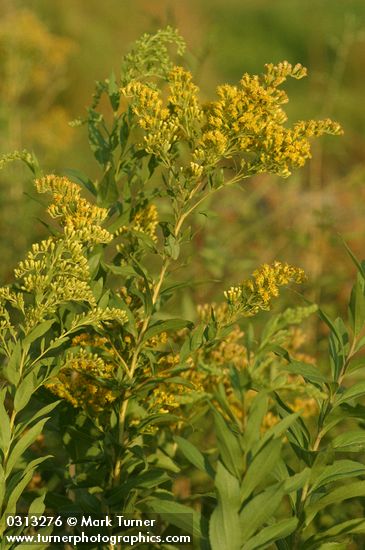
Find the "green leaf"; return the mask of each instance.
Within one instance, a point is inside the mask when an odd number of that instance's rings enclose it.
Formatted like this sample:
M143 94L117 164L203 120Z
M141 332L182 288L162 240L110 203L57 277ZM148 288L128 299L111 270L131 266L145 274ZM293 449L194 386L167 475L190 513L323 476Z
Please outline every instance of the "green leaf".
M2 372L3 376L13 385L15 386L18 384L20 377L19 368L21 360L22 352L21 342L19 339L14 346L12 353L9 359L7 364L3 367Z
M7 487L7 506L4 514L14 514L15 512L17 503L21 495L32 477L37 466L43 462L51 456L49 455L37 458L28 463L23 471L17 472L10 480Z
M337 381L344 366L350 348L349 335L347 331L346 327L342 319L338 317L334 322L335 332L331 332L329 339L329 347L333 380Z
M338 460L330 465L326 466L318 476L314 480L311 488L311 492L329 483L331 483L340 479L351 477L354 477L365 474L365 466L359 462L350 460Z
M102 254L103 253L99 252L94 254L88 258L89 269L90 277L93 280L96 276L100 267L102 256Z
M352 386L344 391L334 402L334 406L338 406L339 404L343 403L352 399L355 399L364 395L365 395L365 381L364 381L357 383Z
M183 438L178 436L174 436L174 439L178 445L180 451L182 452L186 459L198 469L207 473L210 477L214 477L214 472L210 464L205 456L191 443L187 440Z
M356 282L352 290L349 305L349 316L351 324L352 329L355 337L359 335L363 327L365 320L365 280L363 276L358 272Z
M270 351L283 358L290 362L291 360L290 356L287 350L281 346L280 346L276 344L272 344L264 346L265 352Z
M350 430L335 437L332 441L332 445L335 449L349 452L362 450L365 446L365 430Z
M138 424L138 429L141 430L147 426L150 426L158 424L166 424L166 423L170 424L176 422L180 420L179 416L168 413L158 413L151 415L144 419L140 421L139 426Z
M28 515L30 516L33 514L43 514L43 513L45 509L45 505L44 500L46 495L44 492L44 494L34 499L31 504L28 511Z
M287 436L290 442L293 446L295 451L300 454L300 457L307 461L308 459L308 454L309 440L310 438L308 430L303 420L300 416L300 410L299 413L299 417L287 427ZM281 417L285 419L286 418L291 416L292 412L288 405L283 401L281 399L278 394L275 394L276 399L277 403L276 408Z
M14 445L9 454L8 459L5 470L6 477L8 477L11 472L15 466L17 462L27 448L32 445L38 436L42 432L44 425L49 419L49 417L41 420L31 427L28 431L24 433L18 442Z
M157 449L154 453L150 454L148 458L148 462L156 468L164 469L166 472L181 473L181 467L175 462L166 453L159 449Z
M348 542L342 543L335 542L332 542L328 543L321 544L320 548L316 546L314 550L348 550Z
M129 128L127 120L125 116L124 116L120 126L119 138L120 144L122 151L124 151L128 140L129 134Z
M362 264L357 258L345 241L346 240L342 239L343 244L345 247L350 257L357 268L358 272L361 274L365 281L365 271Z
M189 533L196 537L201 538L202 536L200 525L201 518L199 513L194 509L182 504L169 499L155 498L151 498L146 501L147 505L157 514L161 515L162 519L178 527L184 531Z
M292 360L289 364L282 365L281 368L293 374L300 375L307 381L311 383L316 385L321 384L327 382L327 377L322 374L318 369L312 365L298 361Z
M97 188L98 195L97 193L98 204L103 207L107 208L117 201L119 196L117 185L115 178L115 168L112 162L108 162L108 167L104 173L102 180L98 183Z
M264 447L263 446L254 457L245 474L241 487L241 500L244 501L249 497L256 487L258 487L262 480L269 476L280 456L281 448L281 441L277 439L267 443Z
M35 389L33 371L29 375L24 378L16 389L14 400L14 408L16 412L21 411L28 403L31 398L33 393Z
M50 535L53 531L52 526L44 528L43 528L36 532L39 533L45 537L46 535ZM36 544L32 544L32 550L48 550L49 548L49 544L39 544L41 545ZM17 545L16 550L29 550L29 544L19 544L21 545Z
M356 519L348 520L344 522L337 523L327 530L321 531L308 539L307 540L304 545L305 550L311 550L309 549L317 550L319 542L325 541L327 539L335 538L341 536L351 534L365 534L365 520L360 518ZM348 549L348 546L344 547Z
M24 338L24 342L25 346L29 346L37 339L44 335L51 327L54 323L56 319L52 319L50 320L44 321L38 325Z
M138 474L138 476L132 477L126 481L119 487L112 490L107 497L108 502L110 506L119 506L125 497L127 497L131 490L137 488L143 488L148 489L157 487L170 479L164 470L159 469L155 469Z
M298 524L298 519L294 517L283 520L279 522L264 528L260 533L252 538L246 543L242 546L241 550L259 550L265 548L270 544L281 538L285 538L295 531Z
M233 476L229 472L219 460L217 468L217 473L215 479L215 485L218 496L218 504L211 516L209 524L209 537L212 550L240 550L242 542L239 517L240 501L240 489L238 480Z
M49 404L34 412L24 418L25 413L22 414L22 424L17 426L16 435L18 435L24 431L28 426L34 422L39 418L48 414L55 409L55 407L62 401L58 400Z
M285 480L283 487L286 493L292 493L302 488L309 480L311 472L310 468L306 467L299 473L292 475Z
M99 123L103 120L103 116L96 111L89 107L88 112L88 124L89 144L92 151L95 157L99 164L104 165L109 161L110 155L109 147L107 142L98 128Z
M357 404L357 405L353 407L346 403L343 403L340 408L341 412L341 416L337 418L341 420L345 419L344 418L344 413L349 417L351 417L356 418L361 420L365 420L365 406L363 405Z
M254 444L260 440L260 431L263 419L267 411L268 403L268 398L266 392L261 392L256 395L251 404L249 411L247 423L243 438L243 446L246 453L250 452Z
M331 504L338 504L343 501L353 498L365 496L365 481L358 481L347 485L339 487L317 501L315 504L307 506L305 509L306 517L305 524L308 526L312 521L319 511Z
M327 325L333 335L337 338L338 342L341 342L341 338L334 323L325 313L322 309L318 308L318 314L322 321Z
M178 241L174 235L170 234L167 238L165 242L165 246L164 249L167 256L172 258L173 260L177 260L179 256L180 252L180 246Z
M242 537L241 542L247 542L255 534L257 530L262 529L265 524L273 515L280 505L284 494L283 485L281 484L275 484L250 500L248 504L245 506L240 514L241 534Z
M120 96L119 89L116 80L114 72L112 72L109 78L106 82L108 86L108 93L110 101L112 107L115 112L117 111L119 106Z
M356 353L360 350L365 346L365 336L362 336L357 342L355 346L354 351ZM362 364L364 365L364 360L362 360Z
M240 446L237 438L231 431L229 427L221 415L214 410L214 417L216 432L218 447L221 459L224 465L233 476L240 480L242 474L244 465L243 456L243 452Z
M147 316L152 314L153 306L153 301L149 282L146 274L143 268L138 261L134 258L132 258L134 270L136 271L136 273L142 277L144 281L144 293L142 297L144 304L145 308L145 312Z
M364 357L358 356L356 356L351 358L349 365L347 366L346 373L348 375L352 374L358 370L364 368L365 364ZM360 347L356 346L355 353L356 353L360 350L362 346Z
M98 307L102 309L104 309L108 307L110 298L110 290L105 291L98 301Z
M24 475L18 483L12 492L8 499L7 505L3 517L4 517L8 514L14 514L16 510L16 505L21 495L32 478L33 474L33 470L28 470Z
M204 339L204 335L205 327L203 324L199 324L190 334L188 334L180 350L180 362L184 363L189 356L198 349L200 348L203 343Z
M288 437L291 443L294 441L296 445L297 445L304 451L308 449L310 437L308 430L304 422L300 416L288 429ZM286 418L292 414L292 412L288 405L276 394L275 396L277 401L277 410L282 418Z
M152 324L146 332L144 337L143 342L145 342L154 336L163 332L173 331L177 331L184 328L189 327L190 329L194 326L192 322L182 319L169 319L167 320L159 320Z
M7 412L5 408L5 401L7 394L6 388L3 388L0 392L0 424L1 428L0 431L0 449L7 450L9 446L11 437L11 430L9 417Z
M282 420L267 430L261 439L257 443L253 449L253 453L256 453L266 442L272 438L276 438L280 437L296 422L301 413L297 412L295 413L289 414Z

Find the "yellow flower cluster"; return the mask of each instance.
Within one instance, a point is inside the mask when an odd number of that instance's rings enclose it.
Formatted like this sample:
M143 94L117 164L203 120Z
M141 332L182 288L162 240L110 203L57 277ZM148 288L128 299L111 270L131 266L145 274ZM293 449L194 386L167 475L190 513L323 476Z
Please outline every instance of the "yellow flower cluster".
M75 236L80 241L90 244L109 243L114 236L101 226L108 214L108 210L89 203L85 198L81 197L80 187L66 178L53 175L49 175L35 181L36 188L39 193L51 192L53 196L53 202L48 209L49 214L54 218L58 218L64 227L65 235L71 237Z
M71 328L74 329L81 326L92 326L96 329L100 329L103 327L103 323L109 323L113 321L121 325L125 325L128 321L128 317L125 311L121 309L117 308L113 308L107 307L106 308L94 307L88 311L74 316L71 324Z
M282 105L288 102L287 94L278 87L289 77L300 79L306 75L306 70L299 64L293 66L285 61L277 65L267 64L265 73L260 76L244 74L238 87L226 84L217 87L217 100L203 105L199 102L197 86L193 83L191 74L181 67L174 67L169 73L167 99L165 105L161 92L146 84L136 81L121 89L121 94L131 98L132 111L137 116L139 126L145 131L143 148L148 152L168 163L168 155L173 144L179 141L186 141L191 151L191 160L195 170L201 171L208 170L217 165L221 159L236 157L240 159L244 175L262 172L274 173L284 177L290 175L292 169L303 165L310 156L310 138L326 134L338 134L343 132L338 124L329 120L298 122L291 128L284 127L287 117Z
M27 325L30 327L39 322L54 312L60 303L68 301L83 301L89 303L93 308L97 305L90 286L89 266L84 254L83 246L80 242L67 239L58 239L51 237L39 243L34 243L25 260L20 262L15 271L15 277L21 281L21 291L34 294L36 305L27 310Z
M141 208L135 212L129 224L130 225L124 225L115 232L115 236L124 235L128 234L131 238L130 232L132 231L139 232L150 237L152 241L157 242L157 229L159 221L157 207L153 204L148 204L145 208ZM117 245L119 246L118 250L122 251L125 245Z
M93 347L103 348L108 341L108 339L97 334L82 333L72 338L72 346L79 346L84 348L92 346Z
M164 353L158 360L158 364L160 368L167 369L176 366L180 363L180 356L179 354L171 353Z
M174 117L179 126L182 138L194 138L198 131L197 125L203 120L203 111L198 98L199 88L193 83L191 73L179 66L175 66L171 71L169 75L169 94L167 102L169 108L170 116Z
M156 206L153 204L149 204L146 208L137 212L133 220L132 228L134 231L138 231L147 235L150 236L153 241L157 241L156 231L158 224L158 214Z
M143 83L136 81L132 82L120 90L123 96L132 98L132 111L137 116L139 125L145 131L144 144L146 151L164 160L171 148L178 138L185 139L193 138L199 132L197 124L202 120L203 112L198 99L198 88L192 81L192 75L182 67L175 66L170 72L168 77L169 87L169 93L166 107L164 107L160 92Z
M147 152L163 159L166 157L177 137L178 126L175 119L169 116L169 110L163 107L163 103L161 98L159 92L140 82L134 81L121 90L121 94L132 99L132 111L137 116L140 127L145 130L144 143L144 147Z
M153 243L157 243L158 240L157 231L159 220L157 208L154 204L148 204L145 206L141 206L132 213L128 225L124 225L115 231L114 236L117 237L122 237L122 241L117 244L116 247L118 251L122 256L122 262L129 261L131 255L136 254L137 256L141 249L141 245L139 235L149 237Z
M265 264L254 272L252 278L243 281L241 285L232 287L227 291L224 294L228 304L233 311L242 315L247 316L255 315L260 309L265 310L270 308L272 298L279 296L279 287L287 284L291 282L300 283L305 280L304 270L277 261L272 264Z
M20 291L34 295L34 303L22 308L17 306L23 313L26 318L26 326L28 330L54 313L59 305L68 301L86 302L92 308L88 313L95 323L114 320L123 324L127 320L125 312L121 310L108 308L101 310L96 307L96 301L90 285L90 274L86 251L95 244L107 243L112 239L112 235L101 226L107 215L107 210L93 205L80 196L80 187L66 178L50 175L35 181L36 187L40 193L51 192L53 196L53 202L49 208L50 215L55 218L59 218L64 228L64 233L58 236L53 236L39 243L33 244L24 261L21 261L15 271L15 277L21 281Z
M178 387L174 386L173 392L167 388L161 385L160 385L154 389L151 396L149 398L149 407L150 411L161 413L168 413L180 407L180 403L178 399Z
M69 354L64 365L61 369L56 379L52 380L47 384L47 388L60 398L66 400L73 406L77 408L82 408L94 413L100 413L111 405L117 396L116 392L111 389L111 384L114 379L115 369L115 364L106 362L96 354L90 353L82 349L75 355ZM74 344L81 344L82 340L77 342L73 341Z
M160 383L152 392L148 399L148 407L150 413L169 413L173 412L177 413L179 408L194 401L197 388L191 385Z
M310 157L310 146L308 138L326 133L337 134L341 132L340 125L329 120L321 121L298 122L292 130L284 127L287 117L281 105L288 101L287 95L277 87L285 81L287 77L302 78L307 73L300 64L293 66L286 61L277 65L266 65L266 73L261 76L244 74L240 82L240 86L222 85L217 88L218 100L207 105L206 110L207 122L199 144L194 153L195 159L204 164L214 164L222 157L231 157L236 154L245 153L247 157L246 170L256 172L271 172L286 177L291 174L291 169L303 165L306 159Z

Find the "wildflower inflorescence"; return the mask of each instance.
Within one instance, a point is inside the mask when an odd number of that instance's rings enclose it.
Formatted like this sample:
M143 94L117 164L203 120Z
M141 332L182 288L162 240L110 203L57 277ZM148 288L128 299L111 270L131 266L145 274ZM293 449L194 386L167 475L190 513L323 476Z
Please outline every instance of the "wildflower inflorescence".
M91 280L87 253L95 244L107 244L114 236L101 226L108 214L107 210L91 204L81 196L80 187L66 178L51 175L35 180L36 189L41 193L50 192L54 199L48 210L49 214L60 222L64 231L38 243L33 244L25 259L19 263L14 275L20 282L20 292L2 289L2 298L22 312L25 318L25 329L29 331L40 322L51 317L56 311L60 304L72 301L87 304L94 323L113 320L123 323L127 320L124 311L113 308L97 308L97 303L91 287ZM5 306L1 306L2 325L9 326L10 318ZM35 298L25 306L23 294L31 295Z
M255 271L250 279L244 280L240 285L232 287L224 293L227 302L232 311L240 314L244 316L250 316L254 315L260 310L266 310L270 308L272 298L279 296L279 287L287 284L291 282L300 283L305 280L305 275L303 270L275 260L273 264L265 264Z
M51 192L53 199L53 203L49 206L48 211L51 217L58 219L64 228L65 237L76 238L78 241L90 244L96 244L107 243L111 241L114 236L101 226L108 214L108 210L92 204L82 197L81 198L80 187L66 178L53 175L49 175L35 181L36 188L39 193Z
M82 349L76 354L69 353L56 379L53 380L46 384L46 387L59 397L66 400L73 406L77 408L81 408L95 413L99 413L106 410L113 402L117 396L116 391L112 389L112 383L115 378L115 364L107 362L98 355L88 352Z
M174 144L183 141L188 144L195 173L208 170L216 165L220 160L236 157L240 159L243 176L261 172L275 173L283 177L288 177L293 169L302 166L310 156L310 138L326 134L338 134L342 132L340 125L328 119L317 121L299 121L290 128L286 127L287 116L282 106L288 101L287 94L278 87L289 77L300 79L306 75L306 69L299 64L293 66L286 61L277 65L267 64L265 73L259 76L244 74L238 87L226 84L217 87L218 100L203 104L199 100L199 89L193 82L191 73L177 66L170 71L167 78L169 88L165 102L161 91L156 89L155 85L134 80L121 89L121 95L130 98L132 112L137 118L139 126L145 131L144 142L140 146L166 164Z

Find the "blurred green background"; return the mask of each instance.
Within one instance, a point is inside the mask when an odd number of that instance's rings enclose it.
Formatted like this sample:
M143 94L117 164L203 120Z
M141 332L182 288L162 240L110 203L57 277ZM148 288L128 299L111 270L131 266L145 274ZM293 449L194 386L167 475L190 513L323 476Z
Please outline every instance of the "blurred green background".
M227 190L207 206L209 217L196 216L200 228L195 239L193 278L215 280L214 284L197 288L187 302L214 300L222 290L246 277L258 264L275 259L291 262L304 268L310 278L305 296L319 301L330 313L343 312L353 279L353 268L341 241L342 236L360 258L364 258L365 228L364 210L365 188L365 2L361 0L210 0L122 0L87 0L0 0L0 152L4 153L25 148L35 151L44 169L59 172L72 167L97 177L96 167L88 148L86 130L68 126L67 121L83 115L92 95L95 80L108 77L112 70L118 75L121 57L143 32L152 32L168 24L178 27L188 44L187 60L205 99L212 97L216 85L222 82L236 83L244 72L260 73L265 63L286 60L308 66L308 79L288 83L290 119L333 117L344 126L344 137L323 139L313 148L313 161L286 181L273 176L261 176L245 182L242 186ZM34 196L31 180L21 168L13 166L0 174L0 275L4 282L11 280L12 270L31 242L42 235L43 227L38 218L46 218Z

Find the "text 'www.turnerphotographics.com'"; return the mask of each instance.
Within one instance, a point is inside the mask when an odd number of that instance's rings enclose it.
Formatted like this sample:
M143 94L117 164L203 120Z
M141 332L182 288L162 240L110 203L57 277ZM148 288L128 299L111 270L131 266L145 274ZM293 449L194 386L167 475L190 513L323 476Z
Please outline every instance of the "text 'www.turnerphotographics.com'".
M101 516L89 515L35 515L28 515L6 515L7 531L5 537L8 543L17 543L31 545L42 543L52 544L61 543L73 545L96 543L121 544L127 544L133 546L140 544L174 544L191 546L193 540L192 535L193 523L192 514L167 514L168 518L163 518L161 515L135 518L128 514L113 514ZM185 529L175 528L165 531L162 526L167 519L174 525L183 525Z

